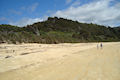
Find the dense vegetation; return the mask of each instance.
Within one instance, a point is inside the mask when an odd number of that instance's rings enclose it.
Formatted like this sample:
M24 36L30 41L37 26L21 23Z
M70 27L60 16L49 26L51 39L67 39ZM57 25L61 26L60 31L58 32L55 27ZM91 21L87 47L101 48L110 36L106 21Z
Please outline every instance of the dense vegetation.
M120 39L120 27L107 27L100 25L95 24L79 23L79 22L66 19L54 17L55 18L49 17L48 20L41 22L35 23L32 25L28 25L24 27L20 27L9 25L0 25L0 42L15 43L48 43L67 43L84 42L90 42L107 41L119 41Z

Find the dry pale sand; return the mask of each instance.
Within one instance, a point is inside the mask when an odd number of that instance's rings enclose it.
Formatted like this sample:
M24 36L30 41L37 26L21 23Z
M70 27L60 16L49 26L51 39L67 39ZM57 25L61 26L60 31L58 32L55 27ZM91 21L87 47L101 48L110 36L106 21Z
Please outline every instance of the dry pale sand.
M91 43L63 44L23 44L19 45L7 44L0 44L0 80L120 80L120 42L114 42L110 43L103 43L103 49L97 49L97 43Z

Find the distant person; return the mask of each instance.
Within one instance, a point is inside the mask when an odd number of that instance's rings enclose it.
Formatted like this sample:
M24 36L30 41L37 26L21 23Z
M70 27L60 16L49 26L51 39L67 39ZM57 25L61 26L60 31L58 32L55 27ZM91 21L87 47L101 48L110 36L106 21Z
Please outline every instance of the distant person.
M102 50L103 47L103 44L101 42L100 46Z
M99 44L97 44L97 49L99 49Z

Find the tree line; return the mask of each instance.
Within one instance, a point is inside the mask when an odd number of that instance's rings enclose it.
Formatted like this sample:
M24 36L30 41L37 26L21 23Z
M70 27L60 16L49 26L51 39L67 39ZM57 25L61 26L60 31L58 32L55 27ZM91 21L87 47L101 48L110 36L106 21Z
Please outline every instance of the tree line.
M101 25L94 24L90 23L91 24L85 23L81 23L77 21L73 21L68 19L53 17L49 17L48 20L42 22L38 22L31 25L29 25L22 27L17 26L9 25L4 24L0 25L0 43L19 43L45 43L49 44L56 43L54 44L61 43L70 43L87 42L98 42L105 41L103 42L114 41L120 41L120 27L108 27Z

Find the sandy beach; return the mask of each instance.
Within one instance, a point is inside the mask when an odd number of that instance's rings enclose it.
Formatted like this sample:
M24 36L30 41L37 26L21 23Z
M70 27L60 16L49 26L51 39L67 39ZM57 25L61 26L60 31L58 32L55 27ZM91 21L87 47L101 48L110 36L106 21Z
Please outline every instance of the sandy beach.
M12 44L0 44L0 80L120 80L120 42L109 42L107 43L103 43L103 47L102 49L100 48L97 49L97 44L99 43L76 43L72 44L68 43L58 44L19 44L16 45Z

